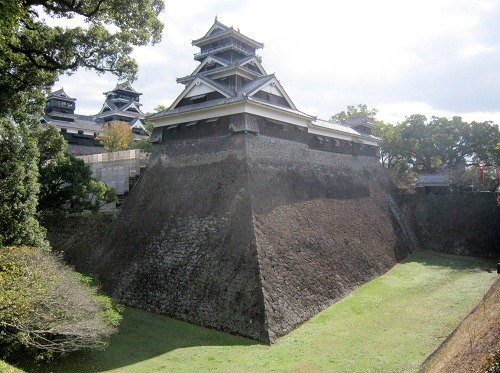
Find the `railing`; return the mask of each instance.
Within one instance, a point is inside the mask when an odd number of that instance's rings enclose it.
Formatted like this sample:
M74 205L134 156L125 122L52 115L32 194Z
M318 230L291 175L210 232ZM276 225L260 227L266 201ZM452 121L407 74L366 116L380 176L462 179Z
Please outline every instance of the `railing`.
M231 47L246 54L250 55L254 55L256 53L255 52L245 48L233 42L232 42L225 44L212 48L202 51L194 55L195 59L207 55L216 51L220 51L226 49L231 48Z

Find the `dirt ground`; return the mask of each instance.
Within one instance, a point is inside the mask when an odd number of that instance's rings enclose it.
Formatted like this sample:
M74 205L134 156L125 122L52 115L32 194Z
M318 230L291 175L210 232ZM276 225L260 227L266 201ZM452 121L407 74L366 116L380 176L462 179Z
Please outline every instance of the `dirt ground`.
M443 343L427 361L423 366L421 371L426 373L437 372L469 373L485 371L485 365L493 360L495 356L497 360L500 355L500 274L499 277L485 296L482 301Z

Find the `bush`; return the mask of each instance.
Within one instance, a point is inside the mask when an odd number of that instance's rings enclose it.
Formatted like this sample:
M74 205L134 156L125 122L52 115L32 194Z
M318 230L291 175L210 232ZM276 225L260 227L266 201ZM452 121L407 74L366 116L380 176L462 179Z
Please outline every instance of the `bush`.
M115 330L121 318L118 306L108 297L100 293L90 279L79 274L62 262L58 257L46 250L24 246L20 247L0 247L0 347L4 355L11 353L13 349L22 346L34 352L45 354L61 353L90 348L101 348L107 345L107 339Z

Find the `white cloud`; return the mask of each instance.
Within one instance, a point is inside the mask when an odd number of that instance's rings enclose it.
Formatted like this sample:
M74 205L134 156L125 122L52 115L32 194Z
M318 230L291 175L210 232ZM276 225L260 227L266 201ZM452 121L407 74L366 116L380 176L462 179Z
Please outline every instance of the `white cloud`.
M215 16L228 26L232 25L246 35L265 44L265 48L258 51L268 73L275 73L299 109L322 118L327 118L351 104L365 103L379 109L379 118L389 122L404 120L405 116L420 112L428 116L446 114L468 117L474 115L500 123L498 100L500 96L500 22L500 5L496 1L480 0L429 0L411 1L388 0L372 1L368 0L334 1L311 0L291 6L288 1L240 0L207 0L193 6L192 1L168 0L162 18L165 23L163 41L156 46L142 48L134 52L140 68L138 81L133 84L134 88L142 92L141 100L145 111L151 111L159 104L169 105L182 90L184 86L175 83L176 78L190 74L198 66L192 56L198 51L190 42L204 35L212 24ZM102 104L102 92L112 89L117 80L107 74L102 82L90 73L79 73L73 76L61 78L65 88L73 81L75 89L67 92L78 99L78 109L96 113Z

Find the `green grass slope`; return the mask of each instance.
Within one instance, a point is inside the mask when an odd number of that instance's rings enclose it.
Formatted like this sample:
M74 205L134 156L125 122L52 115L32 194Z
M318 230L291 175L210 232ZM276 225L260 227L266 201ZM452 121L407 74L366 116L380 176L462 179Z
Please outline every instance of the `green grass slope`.
M221 372L417 372L423 361L479 302L496 278L494 263L479 259L426 252L413 255L382 276L359 288L346 298L334 304L271 346L263 345L247 339L203 328L169 318L127 308L119 333L114 336L106 350L69 356L58 364L40 368L24 366L25 371L82 372L204 372L208 371Z

